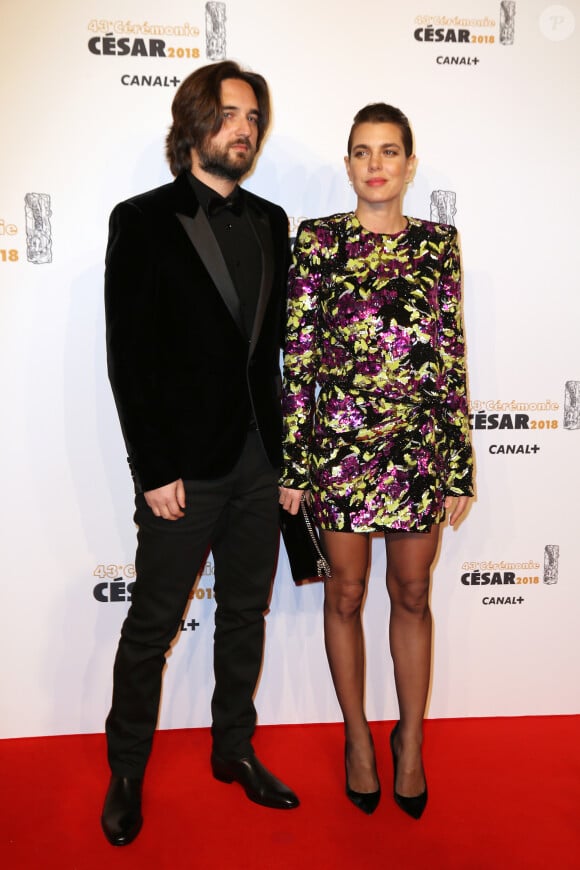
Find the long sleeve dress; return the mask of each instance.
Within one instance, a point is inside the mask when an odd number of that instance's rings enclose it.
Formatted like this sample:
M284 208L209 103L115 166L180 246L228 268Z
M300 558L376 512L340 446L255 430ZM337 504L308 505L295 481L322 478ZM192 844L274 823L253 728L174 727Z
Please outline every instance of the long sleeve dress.
M311 488L315 515L321 528L336 531L370 532L391 530L425 531L444 518L446 495L472 495L472 455L468 427L463 330L461 316L461 273L456 228L407 217L407 229L389 236L364 229L353 212L304 222L299 228L289 280L288 319L284 366L284 464L280 483L288 488Z

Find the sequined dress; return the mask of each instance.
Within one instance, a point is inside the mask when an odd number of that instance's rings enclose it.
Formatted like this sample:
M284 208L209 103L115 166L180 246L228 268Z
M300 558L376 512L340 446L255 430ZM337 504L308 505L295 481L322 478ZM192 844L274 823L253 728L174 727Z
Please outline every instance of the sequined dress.
M472 458L467 415L464 346L461 312L460 260L455 228L408 217L406 230L394 235L377 234L364 229L353 212L305 222L299 228L289 280L288 323L284 363L284 402L285 434L282 485L293 488L311 488L315 513L321 529L364 532L387 530L428 531L432 524L443 520L445 495L472 495Z

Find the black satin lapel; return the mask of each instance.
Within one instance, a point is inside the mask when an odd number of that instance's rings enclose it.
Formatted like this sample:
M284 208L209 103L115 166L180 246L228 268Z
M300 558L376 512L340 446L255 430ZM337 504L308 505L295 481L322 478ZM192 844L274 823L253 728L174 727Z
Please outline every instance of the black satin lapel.
M245 333L240 307L240 301L221 251L202 208L198 208L195 218L179 213L176 215L192 243L240 331Z
M250 344L250 355L252 354L258 339L271 292L274 270L274 255L271 230L269 222L266 216L260 212L248 209L251 224L259 240L262 256L262 277Z

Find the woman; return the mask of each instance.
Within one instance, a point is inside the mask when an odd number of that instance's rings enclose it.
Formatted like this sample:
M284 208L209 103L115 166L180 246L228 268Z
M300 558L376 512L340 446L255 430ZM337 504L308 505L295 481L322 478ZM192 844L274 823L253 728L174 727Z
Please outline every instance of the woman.
M429 684L431 647L430 574L446 509L452 525L463 515L472 492L472 457L468 431L463 336L460 308L460 262L455 228L403 216L402 196L416 164L409 121L400 110L379 102L357 112L349 137L346 170L358 199L355 212L304 222L299 229L290 276L287 341L284 366L285 456L279 503L292 514L298 511L301 498L310 497L333 572L325 587L324 618L326 651L345 726L346 795L361 811L372 813L381 799L372 739L364 711L364 650L361 614L369 562L369 534L383 532L387 557L386 583L391 605L389 634L400 716L390 738L394 769L394 798L403 811L419 819L427 802L427 786L421 758L422 726Z

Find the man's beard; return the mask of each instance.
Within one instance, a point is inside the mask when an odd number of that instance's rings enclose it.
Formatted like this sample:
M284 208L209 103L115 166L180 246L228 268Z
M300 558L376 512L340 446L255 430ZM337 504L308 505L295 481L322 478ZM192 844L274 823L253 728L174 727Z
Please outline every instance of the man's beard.
M197 148L200 168L212 175L232 181L239 181L252 167L255 157L255 152L249 142L245 139L239 139L232 141L227 147L216 146L209 143ZM245 154L236 151L232 156L229 149L233 145L242 143L247 146L248 150Z

